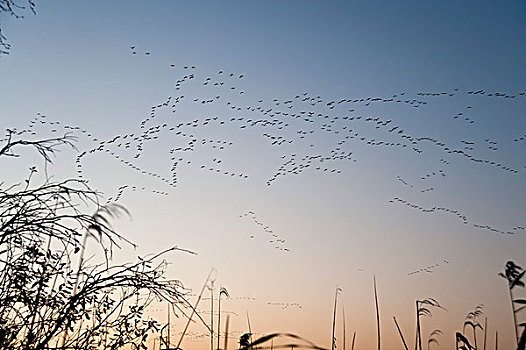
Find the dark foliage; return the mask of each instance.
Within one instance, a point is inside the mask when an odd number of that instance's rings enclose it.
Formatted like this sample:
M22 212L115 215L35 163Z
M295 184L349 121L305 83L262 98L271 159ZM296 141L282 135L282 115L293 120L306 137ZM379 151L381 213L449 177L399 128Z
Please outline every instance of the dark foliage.
M184 314L183 308L189 305L185 299L185 291L180 281L167 279L164 275L167 264L162 258L168 252L182 249L175 247L158 254L141 258L132 263L116 264L112 262L112 252L122 244L134 246L110 226L110 220L128 212L119 205L100 206L99 194L88 187L85 181L73 179L55 182L47 177L39 183L35 180L38 167L32 166L24 182L6 187L0 182L0 349L43 349L51 347L100 348L117 349L129 345L135 348L145 347L149 334L159 330L159 323L144 315L146 307L155 300L166 300ZM16 150L23 146L34 147L42 157L44 164L50 163L57 147L61 145L71 145L72 138L67 135L58 138L30 140L17 139L17 133L9 131L4 146L0 148L0 156L18 157ZM90 252L96 249L99 253L88 259L84 257L87 245ZM95 214L84 213L91 208Z

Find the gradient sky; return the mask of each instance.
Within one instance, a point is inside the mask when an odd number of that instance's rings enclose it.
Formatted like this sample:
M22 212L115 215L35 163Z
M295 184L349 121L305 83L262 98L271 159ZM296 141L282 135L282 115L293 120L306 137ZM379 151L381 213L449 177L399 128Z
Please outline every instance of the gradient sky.
M97 147L99 141L165 124L157 139L146 141L140 158L134 159L134 151L113 146L106 148L147 171L169 179L176 173L178 186L171 186L155 177L132 170L105 152L89 153L82 158L83 176L108 197L114 198L120 185L129 185L118 201L132 212L133 219L116 222L116 227L141 247L135 252L125 248L118 256L123 259L177 245L198 252L197 256L174 254L169 274L197 292L211 268L217 269L216 284L227 288L231 296L222 306L231 316L233 338L247 331L246 312L250 315L252 330L258 334L276 331L297 333L322 346L330 347L333 294L338 285L343 291L338 301L345 306L347 331L357 332L356 349L372 349L375 345L373 273L377 279L382 322L383 350L402 348L391 316L396 316L407 338L414 337L414 300L435 297L449 311L433 310L433 317L423 320L424 337L437 327L445 333L439 340L441 348L451 348L467 313L482 303L489 321L488 338L491 345L498 329L501 348L511 348L513 328L506 282L497 276L508 259L526 265L525 238L526 141L513 141L525 136L526 78L526 1L395 1L228 1L89 1L55 1L39 2L36 15L17 20L1 15L2 31L12 45L10 55L0 57L0 93L2 126L23 129L40 113L61 125L38 124L41 136L64 132L63 125L78 126L94 136L78 132L80 153ZM266 185L282 164L308 155L326 157L332 152L352 152L352 159L318 162L298 175L281 176ZM75 152L63 149L50 171L57 178L76 176ZM187 147L187 139L166 129L198 119L199 127L183 126L178 129L199 139L193 151L174 151L181 160L174 173L171 149ZM3 178L13 182L26 172L28 158L1 160ZM195 324L182 348L205 349L210 345L203 326ZM427 104L397 102L343 103L329 110L328 102L379 97L386 100L395 95L402 101L419 101ZM157 108L154 118L141 125L155 105L184 94L174 114L170 108ZM290 125L278 130L278 125L243 127L247 119L280 119ZM448 208L468 217L466 222L444 209L427 214L403 204L395 198L426 208ZM276 111L315 113L311 123L281 115L269 116ZM277 233L289 251L275 249L263 225ZM467 156L445 152L444 147L464 151L473 158L498 164L472 162ZM406 143L408 147L372 146L366 142ZM403 135L436 140L410 145ZM264 134L282 137L288 141L276 147ZM176 81L189 74L196 76L176 91ZM183 318L172 324L173 337L183 330ZM274 111L264 116L248 109L259 106ZM215 116L226 123L202 125L204 119ZM338 346L342 348L341 312L338 316ZM323 101L314 105L300 101L305 95ZM409 273L438 263L430 272ZM481 225L513 234L505 234L474 226ZM211 141L227 141L222 150ZM360 134L338 145L346 135ZM208 306L200 305L206 320ZM164 320L164 312L150 311ZM291 303L287 309L274 303ZM427 92L447 95L421 96ZM212 82L226 83L214 88ZM498 92L507 96L487 96ZM208 76L212 83L203 85Z

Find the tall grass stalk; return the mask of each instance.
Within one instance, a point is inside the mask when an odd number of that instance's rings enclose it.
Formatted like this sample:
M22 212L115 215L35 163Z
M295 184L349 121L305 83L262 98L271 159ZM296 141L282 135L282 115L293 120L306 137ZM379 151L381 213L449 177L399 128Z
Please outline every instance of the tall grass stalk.
M218 298L218 323L217 342L217 350L221 349L220 348L220 328L221 310L221 299L222 295L226 295L224 296L229 297L228 291L224 288L220 288L220 290Z
M355 350L354 349L356 334L356 330L353 334L352 342L351 346L351 350Z
M486 350L487 333L487 317L485 317L484 329L483 346L483 350Z
M219 340L221 337L221 296L226 295L228 298L228 291L224 288L220 288L219 291L219 296L217 299L217 314L218 312L217 319L217 350L219 350Z
M197 300L195 305L192 309L192 311L190 315L183 331L176 347L177 348L179 348L186 333L193 316L196 312L196 310L204 292L207 285L214 270L212 269L208 275L204 283Z
M446 310L443 306L441 306L439 302L433 298L424 298L426 299L416 301L416 311L417 325L416 329L415 348L416 349L422 350L421 333L421 327L420 316L427 316L431 317L432 315L431 310L430 312L430 307L438 308ZM425 304L427 306L421 306Z
M401 330L399 326L395 317L393 315L393 319L398 331L404 346L405 350L408 350L408 347L405 340Z
M515 308L513 300L512 287L509 288L509 293L511 304L512 312L513 316L514 326L516 345L518 345L518 331L517 318L515 310Z
M508 261L505 266L505 272L497 274L507 280L508 284L509 293L512 312L513 316L516 345L518 346L519 338L518 333L518 329L517 318L516 313L520 310L515 308L514 302L526 302L525 300L514 300L513 298L512 289L518 286L523 287L526 285L521 280L526 272L523 268L517 265L512 261Z
M381 348L381 343L380 324L380 319L378 301L377 290L376 283L376 279L374 275L373 276L374 291L375 299L376 314L377 326L377 349L380 350Z
M226 350L228 349L227 345L228 346L229 326L230 315L227 315L226 323L225 328L225 335L224 346L224 350Z
M346 348L346 323L344 306L342 304L342 308L343 324L343 350L347 349Z
M333 314L332 331L331 346L331 350L334 350L335 348L335 332L336 318L337 302L337 298L339 293L342 292L342 289L338 287L337 287L335 292L334 305Z
M249 339L250 337L250 345L253 341L252 336L251 324L250 323L249 314L247 310L246 314L247 318L247 322L250 336ZM251 348L252 350L252 347Z
M210 350L213 350L214 335L213 334L214 324L213 326L214 320L214 312L213 314L214 306L214 279L213 281L212 279L210 288L211 294L211 304L210 329Z
M417 323L416 330L416 335L415 346L415 350L421 350L421 341L420 322L420 317L419 302L417 299L416 304Z
M167 347L169 348L171 347L170 334L170 305L168 302L167 313Z
M478 349L477 339L476 328L480 328L482 331L482 327L480 324L477 320L479 316L483 314L482 310L484 305L480 304L476 306L474 311L468 313L465 320L463 328L463 332L465 332L465 330L466 326L470 326L472 329L473 334L474 348Z

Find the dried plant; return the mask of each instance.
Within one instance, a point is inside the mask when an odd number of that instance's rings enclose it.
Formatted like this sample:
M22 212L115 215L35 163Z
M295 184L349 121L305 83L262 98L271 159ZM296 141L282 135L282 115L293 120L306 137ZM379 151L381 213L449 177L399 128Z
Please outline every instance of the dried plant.
M475 349L469 342L469 341L462 333L458 332L457 332L455 336L455 349L458 350L471 350Z
M524 283L522 279L526 271L521 267L516 264L512 261L508 261L505 266L505 271L498 274L498 275L507 280L510 299L514 324L515 339L518 345L519 340L518 329L517 313L526 307L526 299L514 299L513 294L514 288L519 287L524 287ZM514 304L523 305L516 308Z
M421 324L420 317L425 316L432 317L431 308L437 308L441 309L446 310L443 306L441 306L437 300L433 298L427 298L425 299L416 301L416 317L417 321L416 334L415 349L422 350L421 333Z
M334 303L333 315L332 330L331 345L331 349L334 350L336 346L335 330L336 326L336 318L337 302L337 298L339 294L343 292L343 290L341 288L337 287L335 292Z
M439 343L437 339L437 337L443 334L441 330L437 329L436 329L432 331L428 337L427 346L428 350L430 350L430 347L432 343L434 343L438 345Z
M323 350L329 350L324 348L320 347L309 341L301 337L294 334L288 333L275 333L263 336L257 339L252 342L247 343L247 340L251 337L252 333L248 333L241 336L240 341L240 350L249 350L257 346L257 348L262 350L271 348L270 346L262 346L260 345L271 341L276 338L290 338L300 342L280 344L278 345L272 345L273 349L285 349L289 348Z
M468 313L466 316L463 327L463 331L465 334L465 328L468 326L472 328L473 336L473 340L474 348L476 349L478 348L477 343L477 338L476 329L478 328L482 330L484 330L483 329L482 325L478 322L478 318L483 315L483 306L484 305L480 304L476 306L474 311Z
M134 247L126 238L116 232L110 225L111 220L128 212L119 205L100 206L98 193L88 187L86 183L75 179L53 182L47 175L40 185L34 179L37 168L32 166L24 183L5 187L0 183L0 313L2 321L0 325L0 349L44 349L54 346L89 349L102 347L110 349L117 349L128 345L137 348L146 346L148 335L159 330L159 324L144 315L145 308L155 300L166 300L183 313L189 305L185 297L186 291L180 281L167 279L165 274L167 263L163 256L174 251L189 251L175 247L167 249L161 253L138 258L136 262L116 264L112 260L112 251L123 244ZM30 140L15 139L16 133L9 130L5 145L0 148L0 156L17 157L16 148L23 146L33 146L42 157L45 164L50 162L58 147L72 143L72 138L67 135L61 138ZM100 253L89 259L84 257L89 238ZM93 208L94 214L86 214L84 208Z

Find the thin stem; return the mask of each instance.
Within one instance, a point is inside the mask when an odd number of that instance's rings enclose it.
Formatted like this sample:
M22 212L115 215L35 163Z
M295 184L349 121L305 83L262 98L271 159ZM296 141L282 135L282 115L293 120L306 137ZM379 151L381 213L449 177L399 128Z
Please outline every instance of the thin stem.
M250 321L248 312L248 310L246 314L247 318L247 322L249 330L250 338L250 344L252 344L253 341L252 340L252 333ZM250 349L252 349L252 345L250 347Z
M221 349L220 348L220 326L221 308L221 292L219 293L218 302L218 323L217 328L218 326L217 339L217 350Z
M487 331L487 317L485 317L484 331L483 346L483 350L486 350Z
M214 329L213 325L214 317L213 313L214 307L214 282L212 279L211 284L211 318L210 323L211 321L210 332L211 343L210 346L210 350L213 350L213 343L214 339L213 330Z
M473 329L474 343L475 349L478 349L477 342L476 331L476 327L472 327Z
M331 346L331 350L334 350L335 348L335 331L336 313L337 301L338 291L341 289L337 287L335 293L334 305L333 316L332 331Z
M171 345L170 336L170 307L168 304L167 315L167 346L169 349Z
M517 319L513 302L512 289L510 285L509 288L509 292L511 305L513 317L514 324L515 338L515 346L519 345L518 344L518 338L517 323Z
M346 333L345 312L344 307L342 304L342 308L343 324L343 350L347 349L346 348Z
M393 315L393 319L397 328L402 341L405 349L408 350L408 347L404 338L401 330L399 326L395 317Z
M378 301L377 291L376 284L376 280L374 275L373 277L374 286L375 302L376 311L377 329L377 349L380 350L381 348L381 344L380 325L380 319Z
M420 317L419 303L418 299L416 302L417 316L417 331L418 345L418 349L421 350L422 350L421 339L421 333L420 320L419 315Z
M188 318L188 320L177 345L176 348L180 348L181 343L188 328L193 316L196 312L196 308L197 308L200 301L203 293L208 282L213 271L214 270L211 270L204 283L201 291L195 305L192 309L192 313L191 314Z
M227 350L228 341L229 327L229 323L230 315L227 314L227 316L225 328L225 333L224 346L224 350Z

